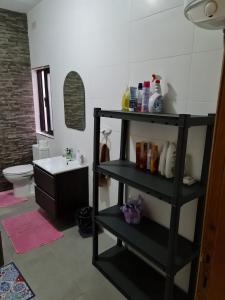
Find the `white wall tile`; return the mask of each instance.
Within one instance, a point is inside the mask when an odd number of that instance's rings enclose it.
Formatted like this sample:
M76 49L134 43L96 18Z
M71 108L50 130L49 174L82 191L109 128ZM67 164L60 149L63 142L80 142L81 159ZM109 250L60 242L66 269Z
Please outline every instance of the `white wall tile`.
M188 292L188 285L185 283L189 282L189 278L191 269L191 264L189 264L187 265L176 274L175 281L177 286L178 286L185 291Z
M194 25L187 21L183 14L183 8L179 7L174 9L157 14L145 19L139 21L135 21L131 23L131 28L130 43L129 47L130 51L130 61L134 62L152 59L191 53L193 44L193 29Z
M149 16L163 11L169 9L179 6L182 6L182 1L180 0L132 0L131 14L131 18L132 20L136 19L140 19Z
M203 101L212 103L216 103L218 97L218 93L220 81L221 71L222 56L223 52L222 50L217 50L219 51L214 51L195 53L192 56L191 72L190 77L189 97L189 101L195 102L195 101L199 102L203 102Z
M214 99L216 100L208 102L204 101L203 102L195 101L188 101L187 106L187 113L192 114L200 115L204 115L210 113L216 113L217 103L217 98Z
M195 179L200 180L201 176L202 158L203 160L204 147L206 131L205 127L200 126L198 127L191 127L189 130L188 140L187 147L187 152L190 156L190 164L189 169L190 175L194 177Z
M223 34L222 30L206 30L196 26L195 28L194 37L194 44L193 51L196 52L214 50L223 49Z
M115 109L120 109L121 105L121 101L122 95L125 89L128 84L128 64L121 64L117 65L103 67L96 67L91 69L89 75L91 84L90 87L90 92L92 97L97 99L102 98L104 99L103 108L109 108L110 103L113 103ZM114 100L110 101L109 102L109 97Z

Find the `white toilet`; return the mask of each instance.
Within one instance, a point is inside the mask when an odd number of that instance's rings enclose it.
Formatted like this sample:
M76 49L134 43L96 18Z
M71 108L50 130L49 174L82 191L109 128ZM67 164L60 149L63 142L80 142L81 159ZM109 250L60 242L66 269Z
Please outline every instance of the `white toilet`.
M20 165L7 168L2 171L4 176L9 182L13 184L14 196L17 197L26 197L33 194L34 193L33 172L33 167L30 163L25 165ZM37 145L33 145L33 159L35 160L49 157L49 149L48 145L45 144L47 143L41 143Z
M3 174L6 179L13 184L14 194L15 197L26 197L32 194L33 192L33 167L30 163L26 165L20 165L12 167L7 168L3 170Z

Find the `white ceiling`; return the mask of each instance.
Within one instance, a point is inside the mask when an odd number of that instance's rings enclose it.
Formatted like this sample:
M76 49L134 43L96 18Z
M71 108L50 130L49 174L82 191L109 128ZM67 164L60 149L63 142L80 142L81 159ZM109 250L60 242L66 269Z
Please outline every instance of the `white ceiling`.
M43 0L0 0L0 8L6 9L23 13L27 13L35 6L40 2Z

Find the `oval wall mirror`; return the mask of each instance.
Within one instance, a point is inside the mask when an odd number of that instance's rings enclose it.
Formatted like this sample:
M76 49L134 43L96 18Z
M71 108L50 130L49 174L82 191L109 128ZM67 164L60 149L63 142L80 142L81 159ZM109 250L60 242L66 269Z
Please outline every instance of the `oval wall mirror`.
M85 91L83 82L80 76L77 72L73 71L72 71L67 74L67 75L64 82L64 103L65 119L65 123L68 128L76 129L82 131L84 131L86 126L85 113Z

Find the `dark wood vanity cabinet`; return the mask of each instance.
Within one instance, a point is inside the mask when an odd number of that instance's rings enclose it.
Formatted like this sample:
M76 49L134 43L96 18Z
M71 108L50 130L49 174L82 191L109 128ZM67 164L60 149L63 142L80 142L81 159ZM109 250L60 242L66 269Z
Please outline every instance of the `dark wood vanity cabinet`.
M76 211L76 210L80 208L88 205L89 194L88 189L88 167L73 170L53 175L49 173L45 170L41 168L34 164L35 195L36 197L36 201L53 219L74 220Z

